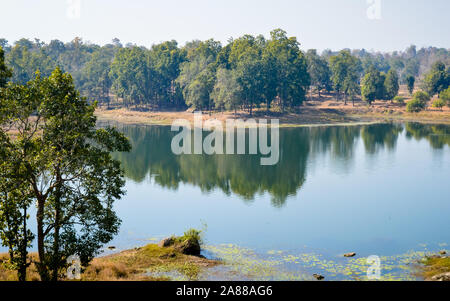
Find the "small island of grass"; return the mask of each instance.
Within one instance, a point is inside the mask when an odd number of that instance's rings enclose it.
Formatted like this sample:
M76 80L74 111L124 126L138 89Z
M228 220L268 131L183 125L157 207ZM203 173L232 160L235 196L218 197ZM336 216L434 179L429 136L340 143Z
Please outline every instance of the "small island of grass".
M149 244L143 247L136 248L105 256L95 258L88 267L82 270L81 277L81 281L166 281L183 279L188 280L197 280L201 272L205 269L219 265L220 261L207 259L199 254L197 255L190 255L192 250L198 248L199 252L202 241L200 237L200 231L194 230L189 230L182 236L177 237L175 236L165 239L159 244ZM8 254L0 254L0 281L17 281L17 274L15 270L8 266ZM32 263L28 268L27 273L27 280L32 281L40 281L39 274L34 263L37 261L37 254L33 253L29 255ZM68 280L62 270L60 280Z
M425 280L432 281L450 281L450 257L446 256L442 254L444 256L430 256L425 258L422 262L423 266L421 269L421 275Z

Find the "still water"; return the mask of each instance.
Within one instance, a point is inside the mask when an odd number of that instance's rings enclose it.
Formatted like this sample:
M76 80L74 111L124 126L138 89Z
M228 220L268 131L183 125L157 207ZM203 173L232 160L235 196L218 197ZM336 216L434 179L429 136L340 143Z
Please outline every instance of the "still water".
M121 231L112 244L122 249L138 246L174 234L181 234L188 228L203 228L209 256L223 258L247 255L272 265L279 265L290 277L272 276L267 279L295 278L292 273L303 268L321 271L317 266L341 265L343 253L356 252L359 259L375 254L388 261L403 261L415 252L432 252L449 248L450 236L450 127L445 125L393 124L288 128L280 129L280 162L274 166L261 166L259 155L173 155L170 146L174 134L169 127L149 126L115 125L132 141L132 153L115 155L122 163L126 173L126 196L115 205L122 222ZM344 274L335 271L332 278L345 279ZM403 267L390 268L400 276Z

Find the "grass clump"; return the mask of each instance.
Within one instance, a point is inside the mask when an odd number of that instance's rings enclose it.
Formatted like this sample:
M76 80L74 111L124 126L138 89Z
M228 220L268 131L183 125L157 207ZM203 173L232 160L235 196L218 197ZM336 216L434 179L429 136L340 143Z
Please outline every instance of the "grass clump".
M183 236L177 237L175 239L176 242L192 241L198 243L199 246L203 245L202 232L203 231L199 230L191 228L185 232Z
M188 280L197 280L203 269L218 265L221 262L196 256L185 255L175 248L175 246L161 247L156 244L149 244L143 247L124 251L119 253L101 257L94 258L88 267L82 270L81 277L81 281L166 281L178 277ZM0 281L17 281L17 273L8 267L8 254L0 254ZM39 281L40 278L34 263L27 269L27 281ZM183 237L186 239L192 239L201 233L187 231ZM37 259L37 254L34 253L29 256L36 261ZM64 277L59 280L67 280Z
M432 257L426 257L422 262L424 266L422 270L421 274L425 279L429 279L434 276L445 273L450 272L450 257L438 257L434 256Z
M211 267L220 263L218 261L182 254L174 246L166 247L161 247L156 244L150 244L136 250L129 250L116 254L95 259L82 275L82 280L105 280L109 281L124 280L136 281L143 280L151 280L155 281L164 280L170 280L172 274L179 273L184 278L191 280L197 279L203 268Z
M394 97L393 101L398 104L402 106L405 104L405 100L404 98L400 96L395 96L397 97Z

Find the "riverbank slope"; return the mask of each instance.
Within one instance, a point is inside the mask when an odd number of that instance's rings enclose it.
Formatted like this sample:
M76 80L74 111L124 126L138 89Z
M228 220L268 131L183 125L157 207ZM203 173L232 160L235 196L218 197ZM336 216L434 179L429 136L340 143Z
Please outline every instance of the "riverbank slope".
M441 124L450 124L450 108L446 107L441 110L430 108L424 111L417 113L410 113L406 112L405 106L383 101L375 101L371 107L360 101L354 104L350 103L346 105L341 101L337 101L331 99L319 101L308 101L301 107L289 112L281 113L273 111L268 112L264 109L256 109L251 116L245 111L231 112L203 112L203 119L216 119L222 121L229 119L241 119L245 120L251 118L259 119L263 118L270 119L279 119L281 127L324 125L357 124L360 123L373 123L390 121L407 122L415 122ZM100 122L117 122L125 124L148 125L170 125L177 119L186 119L193 123L194 117L193 111L168 111L154 112L121 108L109 110L103 109L98 109L95 114Z

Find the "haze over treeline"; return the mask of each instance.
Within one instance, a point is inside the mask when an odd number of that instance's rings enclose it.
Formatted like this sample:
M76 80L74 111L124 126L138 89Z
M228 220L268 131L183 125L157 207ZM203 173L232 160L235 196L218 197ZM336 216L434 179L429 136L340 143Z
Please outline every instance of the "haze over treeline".
M143 106L153 109L171 108L228 109L246 108L250 111L263 104L268 108L276 104L282 109L301 105L311 87L320 93L333 91L347 99L361 93L359 86L365 75L375 70L383 74L393 74L401 84L406 84L408 78L415 77L417 83L421 83L434 64L440 61L447 70L450 65L450 53L448 49L432 47L418 49L413 45L403 51L395 51L390 53L370 52L363 49L334 51L326 50L320 53L314 50L302 51L298 40L280 29L271 32L270 37L245 35L236 39L230 39L226 45L212 39L204 41L195 40L182 46L173 40L154 45L150 48L129 44L124 44L116 38L109 44L102 46L85 42L79 37L67 43L54 39L48 44L38 40L21 39L11 44L4 39L0 39L0 46L4 49L6 64L14 71L11 81L23 84L34 78L37 69L44 76L48 76L57 66L72 75L77 89L91 100L97 100L103 105Z

